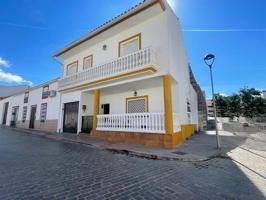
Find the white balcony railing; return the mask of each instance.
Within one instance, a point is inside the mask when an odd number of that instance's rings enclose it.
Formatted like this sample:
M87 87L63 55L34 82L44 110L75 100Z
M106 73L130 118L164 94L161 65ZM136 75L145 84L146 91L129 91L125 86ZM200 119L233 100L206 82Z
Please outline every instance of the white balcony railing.
M77 73L64 77L63 78L59 80L59 87L63 87L85 81L94 81L113 76L121 74L135 70L140 69L146 66L154 64L155 56L154 52L153 52L152 48L148 47L128 55L111 60L102 64L98 65Z
M140 132L161 133L165 133L164 113L127 113L125 114L118 114L102 115L98 115L97 118L98 119L97 124L97 130L108 131L119 131L136 132Z

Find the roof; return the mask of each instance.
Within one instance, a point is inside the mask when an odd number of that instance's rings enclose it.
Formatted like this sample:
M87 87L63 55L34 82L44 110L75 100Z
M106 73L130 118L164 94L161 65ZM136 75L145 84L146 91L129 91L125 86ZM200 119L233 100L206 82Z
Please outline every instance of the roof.
M17 86L0 86L0 98L3 98L8 97L14 94L25 90L29 88L29 86L25 85L21 85Z
M22 93L36 89L37 89L46 85L48 85L58 81L61 78L56 78L36 86L32 87L26 86L24 84L24 89L23 86L0 86L0 99L1 99L12 96L18 95ZM21 87L21 89L13 92L6 96L1 96L2 92L2 91L6 90L10 89L10 87L19 87L17 88ZM4 89L2 90L2 88L6 88L8 89Z
M64 53L70 50L80 44L92 38L114 26L131 17L154 5L158 3L159 3L163 11L164 10L165 10L164 0L143 0L143 1L136 5L130 8L126 11L108 21L101 25L96 28L82 37L74 41L60 50L54 54L54 57L58 57Z

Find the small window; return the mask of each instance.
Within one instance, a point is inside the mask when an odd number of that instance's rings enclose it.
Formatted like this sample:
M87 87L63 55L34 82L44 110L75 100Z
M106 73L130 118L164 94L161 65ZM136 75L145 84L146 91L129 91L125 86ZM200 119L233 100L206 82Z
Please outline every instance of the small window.
M28 103L29 93L30 92L25 92L24 99L24 103Z
M110 114L110 104L102 104L101 107L103 110L103 114Z
M131 97L126 99L126 112L129 113L143 113L148 112L148 96L142 96L138 97Z
M190 102L191 101L187 100L187 112L191 112L191 107Z
M27 115L27 106L24 106L23 109L22 118L22 122L25 123Z
M48 95L49 90L49 86L48 85L43 87L42 95L42 99L44 99L48 98L49 94Z
M73 74L75 74L78 70L78 61L76 61L72 63L68 65L67 64L67 69L66 74L67 76Z
M47 103L43 103L42 105L41 103L40 117L40 122L45 122L46 118L47 110Z
M83 69L87 69L92 67L93 65L93 55L92 55L85 57L83 60Z
M127 39L120 42L119 43L119 56L124 56L132 53L137 51L141 49L141 34L137 34L137 35L131 37Z

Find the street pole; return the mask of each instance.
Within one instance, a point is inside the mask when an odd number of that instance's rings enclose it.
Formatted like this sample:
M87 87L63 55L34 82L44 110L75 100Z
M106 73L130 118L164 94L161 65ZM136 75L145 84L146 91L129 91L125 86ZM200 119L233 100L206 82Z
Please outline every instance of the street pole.
M215 123L216 131L216 135L217 149L220 149L220 143L218 129L217 117L216 108L216 104L214 90L213 80L212 69L212 65L209 65L210 72L211 82L212 91L213 105L214 111Z

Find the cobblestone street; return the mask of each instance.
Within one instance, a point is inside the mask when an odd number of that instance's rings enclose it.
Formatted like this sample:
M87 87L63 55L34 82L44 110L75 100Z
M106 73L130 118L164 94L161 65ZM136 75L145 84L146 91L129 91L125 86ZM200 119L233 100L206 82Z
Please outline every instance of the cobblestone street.
M227 199L248 199L265 200L265 191L261 191L265 183L265 176L256 174L251 170L242 169L238 164L230 159L222 158L217 158L202 162L193 163L189 162L173 161L152 160L111 153L111 152L92 148L88 146L49 139L29 134L16 132L8 129L0 129L0 199L88 199L97 199L101 200L108 199L123 199L127 200L134 199L195 199L200 200ZM258 179L261 187L255 184L253 179Z

